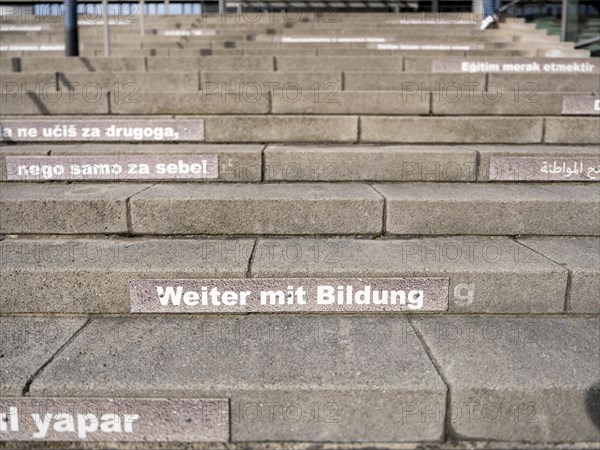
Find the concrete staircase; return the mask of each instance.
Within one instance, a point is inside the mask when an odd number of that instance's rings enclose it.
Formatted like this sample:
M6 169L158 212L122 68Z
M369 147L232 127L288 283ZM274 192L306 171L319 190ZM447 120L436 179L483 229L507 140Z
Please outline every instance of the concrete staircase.
M124 442L199 448L454 448L600 448L600 60L512 18L482 34L469 16L366 14L304 14L296 19L272 13L251 21L248 16L148 16L144 37L135 22L111 25L111 57L103 57L102 26L81 26L81 58L66 58L52 48L63 40L60 22L12 20L1 24L0 271L0 441L13 448L70 444L87 448L128 448ZM391 286L422 286L394 304L349 300L347 287L369 283L381 293ZM230 291L287 289L286 297L270 303L245 302ZM331 303L298 301L297 286L331 285ZM178 304L158 301L169 286L184 288ZM214 286L220 296L201 301L200 286Z

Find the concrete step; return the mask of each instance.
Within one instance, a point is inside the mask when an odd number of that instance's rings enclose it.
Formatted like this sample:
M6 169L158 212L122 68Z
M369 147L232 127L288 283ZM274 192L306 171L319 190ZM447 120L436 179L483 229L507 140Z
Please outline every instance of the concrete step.
M595 171L600 163L600 151L594 146L445 146L410 146L318 146L268 145L263 154L263 179L269 181L417 181L441 182L456 181L462 182L476 181L527 181L539 176L547 181L568 181L577 179L565 173L556 177L542 172L544 164L552 166L555 160L585 161L585 178L591 168L589 180L600 178Z
M445 405L446 388L417 337L406 320L385 320L327 317L322 319L309 317L293 317L281 320L262 316L235 321L214 319L176 320L162 318L151 320L125 321L117 319L99 319L88 323L75 340L62 352L63 356L88 340L88 333L98 327L111 332L112 338L103 332L99 335L107 347L116 350L114 338L120 335L130 342L146 335L147 341L130 354L124 342L123 358L113 359L107 372L120 376L121 382L116 384L108 377L101 384L90 379L91 372L81 373L79 380L86 380L96 387L98 396L105 396L103 389L112 389L110 396L145 397L152 391L151 397L205 397L230 399L232 412L239 410L238 419L230 416L233 441L289 440L328 441L368 441L377 438L382 441L440 441L443 433L443 420L423 425L419 418L412 418L400 427L396 426L398 406L405 402L426 402ZM240 414L249 413L247 404L260 408L271 402L281 405L294 404L303 411L305 419L287 423L284 417L277 418L275 424L266 416L251 422ZM49 394L54 388L44 388L46 376L54 379L53 368L63 371L60 357L30 386L29 393L33 396L85 396L82 389L73 384L69 372L63 372L64 389L61 393ZM253 332L275 328L286 336L274 342L259 340L220 339L208 329L229 330L231 326ZM156 377L123 378L121 363L127 358L132 364L132 375L145 364L138 357L155 359L157 352L165 351L164 365L153 364ZM88 358L101 364L109 362L93 344L86 349L87 357L77 357L79 364ZM375 354L363 340L367 334L373 340L391 344ZM378 405L368 412L356 413L358 405ZM312 423L310 417L310 406L319 408L318 418ZM204 342L199 350L196 340L181 339L186 336L196 335ZM181 371L181 358L184 354L188 360L187 370ZM8 331L18 331L19 319L15 320ZM158 336L170 336L168 344ZM152 378L160 382L152 387ZM445 415L441 407L440 420ZM170 374L168 367L177 370Z
M181 116L177 117L160 115L148 116L132 115L125 110L137 111L135 103L123 104L123 116L97 115L93 111L105 111L103 92L98 103L88 103L83 97L77 102L69 103L69 95L65 94L61 101L47 106L35 96L27 96L24 103L8 100L32 117L2 115L3 142L84 142L88 141L153 142L167 141L221 143L359 143L380 144L386 143L417 144L567 144L597 145L600 125L596 117L483 116L463 115L458 116L370 115L308 115L280 114ZM102 133L112 127L153 131L148 136L125 134L113 137ZM222 103L213 97L211 101L223 111L236 111L241 107L233 101ZM72 137L61 132L57 137L42 130L72 126L77 130ZM42 118L42 114L56 113L90 114L83 119L65 115ZM179 135L156 134L153 130L179 129ZM83 127L99 130L97 136L88 133L87 138L83 135ZM414 109L423 105L411 95ZM333 108L329 104L321 109ZM123 122L128 118L133 122ZM260 108L260 104L251 107Z
M32 376L29 384L24 388L21 373L10 369L5 386L13 392L24 391L28 397L91 398L220 398L229 400L228 422L231 442L275 441L436 442L452 439L526 441L550 443L568 441L595 441L600 437L594 408L598 394L597 380L599 325L598 317L568 318L545 316L535 318L430 316L409 319L401 317L337 316L261 316L177 318L165 317L121 318L95 317L81 325L79 319L57 319L52 323L71 339L58 335L42 349L35 339L51 325L35 318L4 316L2 332L8 342L22 342L20 348L12 344L5 352L8 363L27 356L29 373L45 360L48 364ZM56 356L52 344L64 346ZM75 432L61 439L77 440ZM490 351L498 357L490 361Z
M363 116L360 120L361 132L359 142L378 143L474 143L532 144L537 143L560 144L596 144L599 127L597 118L543 117L484 117L472 116L450 117L435 117Z
M17 93L21 94L26 91L51 94L54 90L75 91L81 91L86 90L90 91L90 98L94 98L95 94L91 95L93 89L105 91L121 92L129 89L130 95L139 92L164 90L165 86L170 86L181 91L193 91L198 89L200 80L198 72L172 72L167 74L140 72L103 72L82 73L74 72L42 72L38 73L10 73L2 74L1 90L6 97Z
M391 90L438 90L449 89L453 87L465 91L469 91L469 85L471 89L482 90L500 89L506 93L523 92L560 92L564 91L595 92L599 90L597 82L598 76L594 74L574 74L570 75L560 74L521 74L515 73L489 74L486 79L486 74L452 73L454 74L423 72L392 74L373 72L349 72L344 74L344 87L348 90L372 90L376 91Z
M441 450L600 449L599 395L600 283L600 127L597 114L599 60L531 24L504 19L498 28L480 32L472 14L302 14L292 21L273 11L240 21L240 15L147 16L145 37L136 22L111 26L112 58L103 58L102 26L80 26L81 58L65 58L57 46L64 45L64 24L37 17L3 18L1 32L0 261L0 442L8 448L84 447L134 448L136 441L157 448L303 449L437 448ZM283 289L280 301L204 300L193 302L203 285L225 290ZM402 289L401 304L340 300L344 283L354 289ZM102 422L118 408L139 414L132 431L107 433L105 423L86 426L82 414L91 413ZM73 422L32 421L28 409L41 414L73 413ZM318 302L316 287L325 284L338 295L338 302ZM306 303L284 294L301 285L308 287ZM20 409L20 432L5 412L15 404ZM6 25L41 25L37 31L5 32ZM175 293L166 303L159 290L172 286ZM37 440L32 434L47 422L49 432ZM183 301L175 302L179 285Z
M217 176L199 176L190 170L188 180L212 182L260 182L262 178L262 145L233 145L201 144L197 145L183 144L171 145L165 144L142 145L118 144L52 145L25 145L0 147L0 180L12 179L46 181L53 179L66 181L79 179L83 181L98 181L102 179L116 181L150 180L157 181L181 180L181 171L176 174L166 170L166 164L178 164L180 160L185 160L189 167L195 158L200 160L216 158L215 168L212 162L205 175L215 172ZM83 173L83 166L101 163L118 164L123 172L112 171L108 178L101 174ZM57 163L66 171L61 175L52 176L49 172L33 174L32 164L38 167L46 167L52 159L52 164ZM144 177L140 164L152 165L152 170L148 177ZM36 158L35 160L17 161L11 160L11 156ZM164 170L160 168L161 175L156 171L156 164L164 164ZM37 159L51 156L51 159ZM78 168L73 168L74 163Z
M186 180L200 182L242 182L281 181L293 182L384 181L474 182L503 181L523 182L532 181L571 182L593 181L599 179L600 153L596 146L470 146L416 145L394 146L349 145L345 146L303 145L267 145L173 144L122 144L23 145L0 147L0 178L4 181L134 181L138 180L158 182ZM196 174L183 166L175 172L180 160L189 166L195 158L207 160L216 159L207 173ZM86 164L119 164L120 170L97 173L83 173L79 168ZM158 164L175 164L173 171L159 170ZM148 174L139 168L142 163L149 166Z
M149 71L172 72L174 67L176 71L209 70L217 71L228 70L268 71L273 69L273 58L256 56L252 57L199 57L193 58L185 58L151 57L147 59L143 57L133 58L129 57L125 58L76 58L72 59L60 58L29 57L3 63L2 71L25 72L38 72L42 71L65 72L141 72Z
M97 85L104 90L122 90L129 84L135 85L136 92L155 91L180 91L187 92L200 89L221 90L238 86L259 86L264 91L284 89L323 90L332 84L339 90L358 91L387 91L391 90L406 91L406 95L412 95L416 92L440 91L455 95L459 90L466 93L486 91L492 93L491 100L500 93L510 98L528 95L534 99L538 92L577 92L589 94L600 91L596 85L597 76L592 74L569 75L557 74L530 75L524 74L483 74L407 73L394 74L370 72L349 72L335 71L331 72L283 71L248 72L242 73L203 71L189 71L164 74L152 72L97 72L87 73L69 72L9 73L3 74L2 92L7 95L29 91L38 92L55 89L55 83L62 89L77 90L90 89Z
M141 92L135 83L114 84L106 89L95 83L84 83L80 91L55 91L56 83L43 86L35 84L29 88L22 88L17 85L6 86L11 89L2 96L3 115L100 115L105 114L124 115L243 115L356 115L386 116L399 115L467 116L598 116L600 112L593 107L600 97L582 93L571 93L568 97L561 93L537 92L530 90L506 92L494 87L491 91L474 90L460 92L454 84L432 93L417 89L406 91L340 91L340 85L332 81L321 85L307 80L306 85L320 90L307 90L295 82L283 83L276 81L261 84L229 85L210 82L202 83L202 91ZM576 104L574 109L565 108L566 98L575 96L588 98L588 106Z
M459 73L463 72L472 73L501 72L520 73L561 73L576 74L589 73L593 74L600 72L600 58L589 58L585 55L572 54L571 51L557 57L540 57L536 58L522 57L498 58L489 57L467 58L434 58L426 56L407 57L404 61L404 72L422 72ZM544 65L550 65L547 71L543 69ZM505 64L510 65L504 69ZM534 62L540 67L535 67ZM463 71L463 64L465 64L465 69ZM556 69L552 69L554 63Z
M90 72L157 71L161 72L198 70L223 71L237 70L254 71L303 71L337 71L362 72L366 70L382 72L433 72L450 73L473 72L502 72L505 64L511 64L510 73L540 73L591 74L598 73L600 65L598 58L573 57L569 58L538 58L514 57L499 58L495 57L445 58L441 56L324 56L281 56L277 57L261 56L228 57L224 56L185 58L181 57L95 58L79 58L75 59L38 57L4 58L1 68L3 72L30 72L51 71ZM533 62L539 66L539 70L526 67L533 66ZM463 64L471 64L464 71ZM547 64L548 70L542 70Z
M130 314L135 311L130 296L130 282L134 280L151 280L222 279L220 286L228 280L249 277L253 279L324 278L448 278L447 305L436 313L475 314L596 314L600 313L597 288L600 271L598 260L600 241L596 238L529 238L516 241L507 237L459 237L391 239L371 240L367 239L263 238L255 243L253 239L113 238L10 238L2 241L2 275L6 282L0 296L0 313L73 314ZM228 313L253 312L284 313L297 312L324 313L333 310L321 305L271 307L252 304L240 309L240 305L169 310L154 304L158 299L149 298L148 308L165 313ZM413 308L407 312L416 313L431 310L427 295L419 310ZM370 313L395 315L399 313L374 306ZM355 314L365 310L351 310Z
M397 183L369 185L360 183L342 184L325 183L205 184L176 183L155 185L132 183L31 184L3 183L0 201L5 212L0 234L95 234L178 235L501 235L563 235L600 236L598 186L578 183L566 184ZM286 213L270 214L275 208Z
M537 92L565 92L598 93L597 76L592 74L565 75L561 74L541 74L537 75L515 74L486 74L403 73L395 74L371 72L314 72L298 71L290 72L276 71L235 73L229 72L207 72L189 71L164 74L143 72L126 72L85 73L71 72L5 73L2 77L2 92L8 95L26 90L36 91L36 82L41 86L37 90L52 90L56 82L61 89L81 90L88 86L97 84L103 89L123 89L128 83L136 84L136 92L165 90L168 85L170 91L192 91L204 87L217 88L254 85L258 84L263 90L299 87L304 90L314 90L323 89L332 83L349 91L382 91L395 90L408 92L445 91L454 93L458 91L471 92L484 90L494 93L501 92L508 95L537 95Z

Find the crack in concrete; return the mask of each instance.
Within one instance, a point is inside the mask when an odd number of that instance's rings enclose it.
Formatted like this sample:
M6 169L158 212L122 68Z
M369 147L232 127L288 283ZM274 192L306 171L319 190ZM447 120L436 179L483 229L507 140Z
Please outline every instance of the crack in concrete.
M47 366L53 362L81 333L86 326L92 321L89 317L80 328L74 332L70 338L47 360L27 381L22 391L22 396L29 396L30 388L32 384L44 370Z

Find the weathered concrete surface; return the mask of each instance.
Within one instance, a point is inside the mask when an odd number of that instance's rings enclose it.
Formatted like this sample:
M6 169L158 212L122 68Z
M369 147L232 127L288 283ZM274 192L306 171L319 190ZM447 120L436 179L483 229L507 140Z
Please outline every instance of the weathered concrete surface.
M370 187L362 184L346 185L318 184L223 184L201 185L181 184L157 185L131 198L131 221L134 234L213 234L217 235L232 234L236 235L255 234L370 234L382 232L383 198Z
M0 186L0 206L2 210L2 220L0 224L0 233L11 234L75 234L98 233L124 233L128 232L126 199L150 186L142 184L54 184L50 185L3 183Z
M524 144L541 142L543 118L534 117L481 117L473 116L451 117L386 117L364 116L360 118L361 128L360 142L388 143L513 143Z
M523 93L540 91L561 92L596 92L600 91L597 74L579 74L575 75L553 74L530 74L496 73L489 75L488 85L493 89L501 89L503 93L510 94L514 93L514 89L518 88Z
M452 439L484 439L541 442L596 441L600 440L600 425L597 420L600 391L598 372L600 361L598 342L600 338L600 319L596 317L579 318L557 317L470 317L436 316L415 318L414 325L425 341L442 375L449 386L450 399L448 415L448 425Z
M446 389L417 337L405 319L396 317L338 316L260 316L224 317L108 319L93 320L84 331L43 373L31 386L32 395L163 397L230 397L231 425L231 440L236 441L302 440L307 441L437 441L442 440ZM420 414L409 414L409 408L422 403L439 405L431 422L423 424Z
M318 116L284 115L276 116L271 115L267 116L206 116L205 121L205 141L218 143L229 142L257 143L274 142L355 142L358 137L358 118L350 116Z
M402 72L403 62L403 57L384 57L380 56L370 57L360 57L345 56L336 57L334 56L312 57L284 56L276 58L277 69L281 71L350 71L363 71L367 68L372 71L393 72Z
M145 62L143 57L111 58L88 58L84 57L72 58L59 57L59 58L42 57L31 58L20 58L20 66L22 72L117 72L131 72L129 71L141 72L145 72Z
M600 158L600 149L596 146L575 146L525 145L462 145L459 147L478 152L479 157L478 160L478 181L490 181L490 176L495 177L501 174L505 174L509 168L497 161L492 167L491 158L514 157L546 157L551 165L552 158L557 157L570 157L574 160L582 158ZM513 181L519 181L524 180L532 175L532 168L531 164L524 163L514 173L514 177Z
M127 239L10 239L0 242L2 265L0 271L3 281L3 288L0 292L0 313L106 313L128 313L130 296L128 282L132 279L157 278L186 278L245 277L253 244L251 240Z
M459 181L475 181L476 173L476 152L451 146L367 146L363 145L347 146L329 146L311 145L299 146L269 145L264 152L264 176L266 180L281 181Z
M138 94L150 91L165 91L163 90L186 92L197 91L199 87L199 76L196 71L184 72L157 73L139 72L112 72L72 73L68 71L57 73L58 83L61 89L75 91L87 90L94 92L95 87L111 92L120 101L132 101L138 99Z
M445 235L570 235L593 236L600 235L600 205L598 201L600 187L574 184L477 184L439 183L415 184L379 184L374 187L386 197L386 230L392 234Z
M253 277L269 278L276 277L446 277L450 278L450 294L449 311L459 313L539 313L562 312L567 284L567 270L523 246L505 238L452 237L399 240L310 239L290 240L280 240L270 239L260 240L254 254L251 272Z
M224 87L213 94L197 92L151 92L140 93L135 96L135 101L126 102L111 96L111 114L137 114L141 115L162 114L263 114L269 113L269 98L268 93L262 93L257 90L247 93L241 90L228 91Z
M335 72L325 72L321 71L313 72L247 72L243 73L237 72L205 72L201 74L201 89L211 91L225 87L230 89L235 87L252 86L261 89L263 93L276 90L290 90L292 94L295 89L309 90L324 89L327 87L336 87L341 89L342 83L342 75L341 71Z
M419 95L423 92L432 91L448 91L453 92L457 90L481 92L485 87L485 74L444 74L427 72L423 73L390 73L368 72L349 72L344 74L345 84L345 89L350 90L358 90L362 91L369 90L379 91L394 90L405 91L406 97Z
M368 91L343 91L332 86L329 90L325 87L320 90L311 91L293 88L273 92L273 114L336 114L340 115L353 114L398 115L425 115L429 113L430 101L428 94L407 96L404 92Z
M0 316L0 358L2 362L0 366L0 396L20 396L27 383L40 368L50 360L53 356L87 320L83 318L57 318L23 317Z
M175 67L179 71L243 71L247 72L264 71L273 71L273 58L265 56L264 57L258 56L245 57L233 56L225 56L203 57L199 56L197 57L156 57L147 59L147 70L150 72L171 72Z
M7 177L7 170L13 171L15 168L6 168L6 156L32 156L39 157L48 155L50 151L47 146L0 146L0 180L5 181Z
M584 144L597 145L600 141L600 120L596 117L549 117L545 119L545 131L544 142L554 144Z
M600 240L596 239L552 238L531 238L519 240L525 245L568 269L570 273L570 282L566 305L567 311L575 313L586 313L595 314L600 313Z
M503 92L499 89L493 90L488 93L458 91L453 89L438 93L432 94L432 114L437 115L490 115L513 116L527 116L560 115L562 111L563 94L541 93L532 94L528 91L519 93L509 92Z
M107 93L100 90L95 90L90 94L74 93L70 94L66 92L57 91L25 92L13 95L3 94L1 106L2 114L21 115L84 115L105 114L109 113L108 97Z

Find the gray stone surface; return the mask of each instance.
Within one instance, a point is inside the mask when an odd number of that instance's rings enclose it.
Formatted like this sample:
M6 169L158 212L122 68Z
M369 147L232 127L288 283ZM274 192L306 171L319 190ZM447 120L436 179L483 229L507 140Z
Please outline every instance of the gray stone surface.
M404 71L412 73L417 72L431 72L432 66L432 61L431 57L406 57L404 60Z
M576 95L572 96L563 96L562 115L600 115L600 98L596 96L586 95Z
M567 280L567 270L525 247L505 238L454 237L450 238L429 238L398 240L352 240L344 239L260 240L255 252L251 269L252 276L264 278L283 277L390 277L450 277L449 311L459 313L554 313L563 311Z
M130 311L128 282L133 279L160 278L191 278L244 277L253 245L253 240L222 241L218 240L158 239L86 239L10 239L0 242L2 265L3 288L0 292L0 313L58 313L62 314L117 313L126 313Z
M502 90L502 92L513 93L517 87L521 93L538 91L542 92L546 91L559 92L596 92L600 91L597 74L579 74L575 75L553 74L514 74L498 73L489 75L488 85Z
M377 91L394 90L406 91L405 96L416 96L412 93L417 91L419 96L422 91L443 91L447 90L453 92L457 90L466 91L470 89L480 92L485 88L485 74L456 74L422 73L389 73L367 72L349 72L344 74L345 84L345 89L350 90L373 90Z
M84 94L83 92L69 94L68 92L56 91L46 91L22 93L13 95L3 94L2 105L2 114L23 115L56 115L54 114L73 115L108 114L109 110L108 106L108 94L100 89L94 89L93 92Z
M323 89L328 86L338 86L341 90L342 80L342 76L341 72L325 72L320 71L316 72L247 72L243 73L235 72L205 72L201 74L202 89L213 89L217 87L225 86L229 88L240 86L250 85L259 86L265 93L271 90L286 89L292 90L295 88L306 90Z
M504 92L499 89L490 89L485 93L473 91L462 92L448 89L432 96L432 114L437 115L491 115L514 116L529 116L558 115L562 114L563 95L552 93L535 93L525 92L517 93L508 91Z
M383 444L376 442L343 443L337 442L306 442L273 441L269 442L252 442L252 450L341 450L363 450L367 448L379 448ZM593 442L559 443L516 443L508 441L478 441L479 450L516 450L518 445L518 450L596 450L600 449L600 444ZM248 442L229 442L227 443L199 443L191 445L187 443L170 443L169 447L173 450L247 450ZM474 445L472 441L453 441L436 444L436 450L471 450ZM386 450L422 450L423 443L385 443ZM28 447L34 450L59 449L64 448L65 443L42 443L28 442ZM110 445L116 450L132 450L136 444L124 443ZM98 450L99 445L92 443L78 443L78 448L88 450ZM160 450L165 446L160 443L145 443L144 447L149 450ZM22 443L9 442L4 445L6 449L18 450L22 449Z
M264 176L266 180L281 181L456 181L475 181L476 173L476 152L449 146L332 146L287 146L269 145L264 152Z
M570 273L570 282L566 305L567 311L575 313L585 313L596 314L600 313L600 240L596 239L552 238L531 238L519 240L525 245L568 269Z
M0 358L2 362L0 366L0 396L20 396L28 381L68 340L87 320L82 318L57 318L23 317L0 316Z
M600 323L599 318L542 317L538 318L492 317L467 317L437 316L414 319L415 326L421 333L443 377L449 385L450 405L448 413L451 439L475 440L479 439L539 442L598 441L600 437L598 418L599 386L598 382Z
M215 56L213 57L155 57L147 59L147 70L150 72L162 72L181 71L248 71L252 72L259 71L273 71L273 58L265 56L240 57L238 56Z
M311 57L283 56L276 58L277 70L284 71L363 71L367 68L372 71L385 72L402 72L403 68L403 57L385 57L381 56L371 57L348 56L342 57L327 56L321 57Z
M554 144L590 144L597 145L600 141L600 120L596 117L549 117L545 119L545 127L544 142Z
M7 234L75 234L98 233L124 233L128 232L126 199L150 186L142 184L54 184L50 185L30 184L2 183L0 187L0 203L2 210L2 220L0 224L0 232Z
M478 152L479 157L478 174L478 181L490 181L490 175L495 178L499 175L508 175L509 168L506 165L501 163L501 158L515 158L528 157L541 158L546 157L551 164L552 158L561 157L569 157L575 160L594 158L600 158L600 150L595 146L560 146L538 145L534 146L512 145L464 145L460 147ZM532 166L528 164L519 165L517 169L513 169L513 181L518 181L532 175ZM496 162L492 168L491 158L496 158Z
M160 397L230 397L231 441L423 441L440 441L443 435L445 388L418 339L404 318L392 317L353 317L327 316L311 317L291 315L287 316L267 316L171 318L94 319L84 331L44 372L31 386L32 395ZM420 414L408 414L422 403L439 405L431 422L422 423Z
M361 184L347 185L317 184L228 184L218 185L164 184L155 186L130 199L132 229L137 234L208 234L212 235L279 234L301 235L308 234L371 234L380 233L382 228L383 198L369 186Z
M172 442L227 442L229 438L228 399L140 399L118 398L41 398L25 397L0 399L0 410L8 412L8 425L0 437L0 441L77 442ZM48 422L47 428L39 423L43 421ZM18 421L18 427L13 424Z
M183 72L157 73L138 72L82 73L58 72L57 77L60 88L78 91L86 89L93 92L94 87L98 86L102 89L109 90L114 93L118 92L118 98L122 101L136 99L138 94L150 91L161 91L168 87L168 91L197 91L199 86L199 77L197 71Z
M382 142L413 143L513 143L524 144L541 142L543 119L528 117L478 117L474 116L454 117L375 117L360 117L361 129L360 141L378 143Z
M35 73L13 73L10 72L2 74L2 93L9 95L18 93L20 95L27 90L31 90L35 91L54 90L56 86L56 78L55 74L51 72ZM4 64L7 60L10 64L10 59L2 58L1 60Z
M0 58L0 72L8 74L14 72L15 72L15 67L18 63L19 58L13 58L3 57L5 58Z
M311 91L294 88L273 92L273 114L336 114L340 115L351 114L400 115L425 115L429 113L430 105L429 94L425 93L418 95L406 95L401 92L383 92L367 91L363 92L351 91L340 91L341 87L333 87L319 91Z
M88 58L84 57L72 58L60 57L54 58L42 57L31 58L20 58L21 72L131 72L129 71L141 72L145 72L145 62L143 57L111 58Z
M386 197L386 231L393 234L446 235L460 234L487 235L572 235L595 236L600 235L600 204L598 200L600 193L600 186L525 184L461 184L437 183L415 184L381 184L374 187Z
M142 115L159 114L263 114L269 113L269 97L268 92L263 92L257 89L235 89L230 90L223 87L210 92L167 92L139 93L133 101L125 102L115 98L111 97L111 114L138 114Z
M5 181L7 176L6 157L9 156L36 156L36 157L48 155L50 150L45 146L8 146L4 145L0 147L0 180ZM11 172L14 168L10 168Z
M283 115L281 116L211 116L205 117L205 138L207 142L245 142L250 143L269 142L356 142L358 135L358 118L350 116L339 117L333 116L315 116Z
M276 57L281 56L317 56L317 50L313 48L295 48L259 48L244 46L241 50L243 54L247 56L268 55Z

